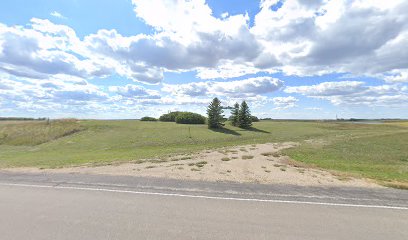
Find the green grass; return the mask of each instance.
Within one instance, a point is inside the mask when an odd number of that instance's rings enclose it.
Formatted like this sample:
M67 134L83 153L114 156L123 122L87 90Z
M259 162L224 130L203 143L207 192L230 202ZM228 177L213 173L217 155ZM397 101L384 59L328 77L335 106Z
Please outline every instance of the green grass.
M371 136L357 137L349 137L335 140L329 144L319 144L305 143L296 148L284 150L284 154L291 156L295 160L319 167L348 173L352 175L375 179L381 181L386 184L396 182L408 183L408 132L397 132L395 133L388 133Z
M209 130L206 125L185 125L166 122L144 122L133 120L106 121L90 120L72 121L56 121L49 124L45 122L16 122L8 121L0 123L0 168L9 167L30 167L51 168L89 164L103 164L115 162L140 161L147 158L156 159L172 155L185 154L207 149L257 143L294 141L302 144L298 147L282 152L301 162L323 168L346 172L383 181L389 181L408 182L407 170L408 166L408 126L405 122L376 125L372 124L356 124L331 122L273 121L263 121L254 123L254 129L244 130L226 124L226 129L218 131ZM189 127L191 134L189 138Z

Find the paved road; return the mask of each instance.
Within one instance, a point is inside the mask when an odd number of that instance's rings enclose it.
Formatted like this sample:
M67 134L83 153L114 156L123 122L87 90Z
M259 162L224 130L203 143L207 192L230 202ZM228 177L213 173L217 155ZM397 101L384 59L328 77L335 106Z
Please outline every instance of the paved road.
M408 191L389 189L333 188L311 187L302 187L287 185L268 185L182 181L148 178L126 177L74 174L23 174L0 172L0 239L148 239L371 239L408 239Z

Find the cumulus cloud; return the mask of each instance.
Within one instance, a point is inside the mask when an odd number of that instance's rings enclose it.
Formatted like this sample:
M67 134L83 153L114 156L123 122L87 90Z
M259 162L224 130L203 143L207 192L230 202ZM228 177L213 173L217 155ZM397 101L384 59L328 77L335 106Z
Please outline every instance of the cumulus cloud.
M258 77L254 78L249 78L244 80L240 80L224 82L209 81L203 82L195 82L184 84L172 85L168 84L164 84L162 91L168 92L174 95L189 96L208 96L206 95L215 96L227 96L236 98L251 97L276 91L280 89L283 85L283 81L275 78L269 77Z
M151 99L155 99L160 98L160 95L158 91L147 89L141 86L128 84L129 85L123 86L110 86L109 89L110 92L116 93L121 96L126 98L130 98Z
M391 1L393 3L381 4L376 0L358 1L345 1L341 0L325 1L314 1L292 0L284 1L281 7L274 11L272 6L276 5L277 1L262 1L260 11L255 18L255 25L251 30L264 45L265 49L274 54L282 65L281 69L287 74L306 75L311 75L335 72L348 72L359 75L371 75L388 72L397 69L406 69L408 56L403 45L408 44L406 35L408 31L407 19L408 3L404 1Z
M352 94L356 92L359 92L366 89L364 82L358 81L342 81L340 82L324 82L316 85L302 86L287 87L284 91L288 93L299 93L304 95L313 96L332 96Z
M0 70L14 75L20 77L27 77L40 79L44 79L57 74L64 74L78 77L87 78L98 76L100 77L110 73L109 67L100 66L95 62L88 58L80 58L72 52L81 52L81 43L72 29L66 26L60 25L56 25L47 20L35 19L31 19L31 24L29 28L24 28L19 26L9 27L0 23Z
M250 20L248 14L225 15L218 17L214 16L212 10L204 0L132 0L135 14L148 25L155 29L155 33L148 35L123 36L115 30L102 29L81 39L77 37L74 30L66 26L54 24L47 20L32 19L29 26L10 26L0 25L0 69L13 75L37 78L46 78L54 74L66 74L88 78L108 76L115 74L137 81L155 84L162 82L165 71L197 71L197 76L204 79L237 77L262 72L270 73L281 71L289 75L318 75L335 72L375 76L391 81L403 78L408 68L408 51L405 47L408 43L408 1L396 0L383 5L377 0L362 0L346 1L342 0L324 1L289 0L285 1L269 0L261 1L259 12L255 15L254 26L249 26Z
M382 106L405 107L408 105L408 88L400 85L390 85L368 86L363 82L351 81L342 81L340 82L325 82L315 85L305 86L287 87L284 91L288 93L297 93L314 98L327 100L336 105L350 105L373 106Z
M295 107L297 102L299 101L298 99L292 96L287 96L289 97L276 97L272 99L273 102L275 106L278 106L275 108L273 109L279 110L291 108Z

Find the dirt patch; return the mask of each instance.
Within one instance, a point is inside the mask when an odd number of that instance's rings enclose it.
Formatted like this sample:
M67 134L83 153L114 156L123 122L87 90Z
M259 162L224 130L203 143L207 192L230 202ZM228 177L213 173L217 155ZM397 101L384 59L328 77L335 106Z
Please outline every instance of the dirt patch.
M24 168L6 169L12 171L84 173L97 174L144 176L180 179L184 179L208 181L222 181L251 182L267 184L277 183L284 184L291 184L303 186L316 186L320 185L335 186L379 187L379 185L364 179L348 178L341 178L329 172L309 167L280 154L280 150L296 146L298 144L291 142L284 143L272 143L253 145L240 146L213 150L205 150L192 155L188 155L174 156L167 159L151 159L143 161L138 161L117 165L98 166L94 167L88 166L57 169L42 169Z

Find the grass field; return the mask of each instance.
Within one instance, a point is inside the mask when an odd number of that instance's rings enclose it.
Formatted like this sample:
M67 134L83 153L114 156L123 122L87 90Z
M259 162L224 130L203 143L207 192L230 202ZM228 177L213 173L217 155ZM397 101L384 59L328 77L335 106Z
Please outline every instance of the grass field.
M272 142L282 142L291 141L301 143L299 147L286 150L286 154L297 160L314 166L343 172L384 181L404 184L408 183L408 122L395 122L384 124L361 124L326 122L278 121L264 121L255 123L253 129L245 130L229 126L224 131L211 131L204 125L182 125L173 123L153 122L143 122L132 120L109 121L85 120L78 121L72 120L65 121L39 122L0 122L0 168L13 167L29 167L52 168L85 164L103 164L113 162L129 161L155 157L161 157L172 154L188 153L204 149L236 145Z

